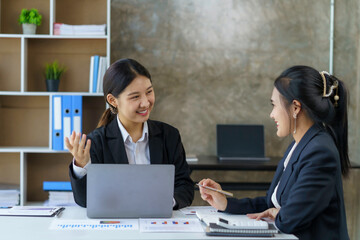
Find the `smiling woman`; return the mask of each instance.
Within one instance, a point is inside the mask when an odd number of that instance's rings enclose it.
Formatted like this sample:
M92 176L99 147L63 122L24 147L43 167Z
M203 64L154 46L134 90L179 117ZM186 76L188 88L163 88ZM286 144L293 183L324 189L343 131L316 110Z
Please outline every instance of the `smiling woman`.
M150 74L146 68L136 61L131 59L120 59L111 65L105 73L103 87L105 101L109 104L109 108L104 112L95 130L88 135L73 132L70 138L66 138L65 143L74 158L70 166L70 175L75 201L81 206L86 207L86 180L87 166L91 163L150 164L173 164L175 168L175 181L173 203L174 209L180 208L191 205L194 195L193 183L190 177L190 171L185 159L185 153L179 132L176 128L162 122L150 120L149 117L155 102L155 95Z

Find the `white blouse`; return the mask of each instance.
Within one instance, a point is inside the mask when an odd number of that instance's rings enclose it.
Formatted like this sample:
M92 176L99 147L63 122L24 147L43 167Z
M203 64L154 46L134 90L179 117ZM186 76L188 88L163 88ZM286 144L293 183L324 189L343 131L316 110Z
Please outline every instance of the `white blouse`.
M281 180L281 177L280 180L275 188L273 193L271 197L271 200L274 205L277 209L280 209L281 207L277 200L276 195L279 184ZM285 171L286 168L291 157L293 152L295 149L297 145L297 143L295 143L287 156L284 162L284 167L283 171Z

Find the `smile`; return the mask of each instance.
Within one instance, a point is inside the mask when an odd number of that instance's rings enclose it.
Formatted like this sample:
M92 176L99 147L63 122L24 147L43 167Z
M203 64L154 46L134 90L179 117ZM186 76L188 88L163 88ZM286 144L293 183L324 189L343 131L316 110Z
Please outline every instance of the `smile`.
M142 115L146 115L148 113L148 109L141 111L137 111L138 114Z

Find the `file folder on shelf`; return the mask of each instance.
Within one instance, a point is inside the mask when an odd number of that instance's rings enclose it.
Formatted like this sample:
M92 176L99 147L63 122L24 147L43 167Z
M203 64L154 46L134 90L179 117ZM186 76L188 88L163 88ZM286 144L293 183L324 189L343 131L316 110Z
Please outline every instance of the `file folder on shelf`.
M44 181L43 184L43 190L46 191L72 191L71 184L69 181Z
M97 92L97 85L99 69L99 63L100 57L99 55L95 55L94 58L94 66L93 70L94 68L93 79L93 83L92 92L95 93Z
M52 149L55 150L63 150L63 142L62 121L62 96L56 95L55 94L52 98Z
M76 95L74 96L72 96L72 122L71 124L72 128L71 132L74 131L77 133L82 132L82 96Z
M62 98L62 110L63 128L63 135L62 139L63 143L63 150L67 150L65 143L65 137L71 138L70 137L72 128L71 125L72 106L72 96L70 95L63 95Z

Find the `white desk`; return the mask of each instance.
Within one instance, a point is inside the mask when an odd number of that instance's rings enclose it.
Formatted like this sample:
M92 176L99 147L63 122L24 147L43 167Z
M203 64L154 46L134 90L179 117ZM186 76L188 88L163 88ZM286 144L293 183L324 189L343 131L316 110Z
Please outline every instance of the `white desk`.
M9 217L1 216L0 219L0 238L3 240L16 240L21 239L32 240L74 240L78 239L91 240L99 239L103 240L112 239L245 239L268 240L290 240L297 239L295 236L286 234L277 234L272 238L255 238L211 237L206 236L205 233L142 233L138 231L121 231L111 230L107 231L97 230L49 230L50 223L56 218L38 217ZM67 207L61 214L60 219L88 219L86 215L86 209L79 207ZM193 215L185 215L179 211L173 211L173 218L197 218Z

